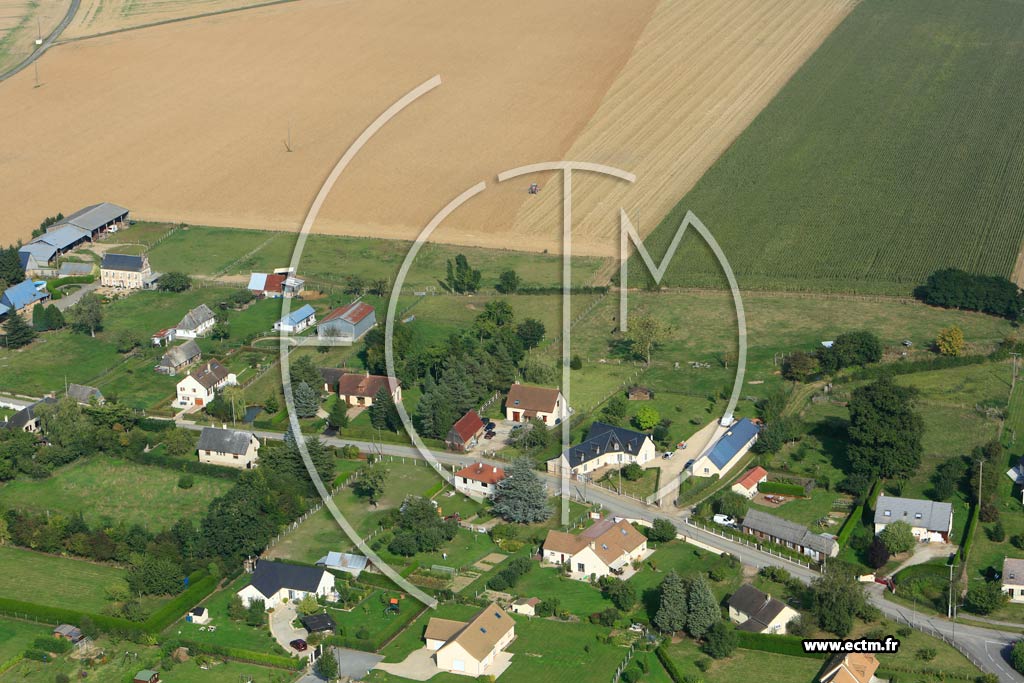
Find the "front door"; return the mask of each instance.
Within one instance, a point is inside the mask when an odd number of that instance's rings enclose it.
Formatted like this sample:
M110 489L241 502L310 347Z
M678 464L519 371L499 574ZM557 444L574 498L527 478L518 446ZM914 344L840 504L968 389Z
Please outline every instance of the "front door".
M521 420L521 415L522 415L521 411L513 411L512 415L513 417L512 418L514 422L520 422Z
M203 406L204 402L202 398L197 397L195 400L195 404L198 406Z

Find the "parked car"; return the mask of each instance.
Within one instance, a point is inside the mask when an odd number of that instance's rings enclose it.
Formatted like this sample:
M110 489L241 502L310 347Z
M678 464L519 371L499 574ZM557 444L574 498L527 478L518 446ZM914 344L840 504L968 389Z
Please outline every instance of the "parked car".
M671 452L666 452L663 454L663 458L667 460L668 459L670 459L674 457L675 453L674 451L669 451Z
M496 423L492 421L490 421L486 423L485 428L486 431L494 431L496 427Z
M302 639L295 639L288 644L297 651L302 652L307 650L308 648L306 641Z
M684 470L688 470L691 468L695 461L695 459L689 459L684 466Z
M486 432L484 435L484 439L489 440L495 437L495 432Z
M736 520L730 516L722 514L715 514L713 517L713 521L717 524L724 526L731 527L735 528L737 525Z

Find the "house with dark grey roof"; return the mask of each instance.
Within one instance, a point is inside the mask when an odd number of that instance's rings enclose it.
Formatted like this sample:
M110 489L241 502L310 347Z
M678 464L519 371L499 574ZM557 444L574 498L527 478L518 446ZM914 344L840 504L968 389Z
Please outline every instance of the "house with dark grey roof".
M49 243L33 241L20 247L18 252L20 263L26 274L48 273L52 272L51 265L60 253L57 247Z
M243 469L252 469L258 465L260 443L258 439L252 432L242 430L230 429L224 427L220 428L212 427L203 427L197 445L199 461L203 463Z
M335 576L322 568L297 565L284 562L261 559L256 564L250 583L237 593L247 608L253 600L263 600L266 608L276 607L284 599L291 601L300 600L308 595L312 595L333 598Z
M143 289L152 279L153 274L146 255L135 255L107 253L102 256L100 273L102 286L123 289Z
M201 350L196 341L190 340L182 344L171 348L164 353L155 369L159 373L173 376L189 365L197 361L201 358Z
M109 202L101 202L78 210L66 217L50 229L54 229L64 226L71 226L85 231L93 239L110 228L124 223L128 220L129 210L125 208Z
M1002 585L1002 592L1007 595L1010 601L1016 603L1024 603L1024 559L1005 557L1003 563L1001 579Z
M36 305L50 298L50 294L46 291L45 287L37 286L30 278L11 286L0 294L0 316L12 312L26 315Z
M755 509L749 509L742 522L741 529L745 533L770 542L790 548L819 562L829 557L835 557L839 551L839 546L834 537L822 534L815 534L802 525Z
M578 445L570 447L559 456L547 462L547 472L558 474L564 469L577 476L592 473L606 466L620 467L633 463L643 466L656 458L656 447L650 435L600 422L594 422L590 427L586 439Z
M18 429L28 432L39 432L39 419L36 409L40 404L51 404L56 403L56 399L50 397L46 397L41 400L27 406L10 417L4 417L0 427L11 429Z
M877 499L874 517L874 529L876 534L882 531L887 525L897 521L905 522L911 527L914 537L922 542L948 542L952 526L953 509L951 503L887 496L882 493Z
M190 310L182 319L175 328L174 335L176 339L194 339L202 336L212 329L216 321L214 312L206 304L202 304L197 307Z
M311 633L333 632L336 628L336 624L333 618L325 612L301 616L300 621L305 629Z
M73 399L79 404L90 405L95 400L97 404L102 404L106 401L99 389L91 386L72 383L68 385L66 392L67 396Z
M724 433L694 461L690 468L691 474L697 477L723 476L737 464L747 452L757 438L761 428L750 419L744 418L725 429Z
M728 599L729 615L730 620L739 625L739 630L756 633L777 634L786 634L788 622L799 616L798 612L782 602L759 590L750 584L744 584Z

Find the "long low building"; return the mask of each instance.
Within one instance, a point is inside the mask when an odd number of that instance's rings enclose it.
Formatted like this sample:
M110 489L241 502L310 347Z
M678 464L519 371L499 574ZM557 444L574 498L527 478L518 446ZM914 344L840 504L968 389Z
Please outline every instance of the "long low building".
M690 469L691 474L696 477L702 477L723 476L735 466L747 452L756 440L760 431L760 427L750 419L744 418L731 425L727 430L713 445L696 458Z
M742 531L770 542L790 548L819 562L838 555L839 546L834 537L822 534L815 534L802 525L752 508L747 513L742 522Z
M31 273L48 269L56 258L82 244L93 241L112 227L122 224L128 220L129 210L107 201L88 206L75 212L49 227L45 233L36 237L18 250L22 268Z

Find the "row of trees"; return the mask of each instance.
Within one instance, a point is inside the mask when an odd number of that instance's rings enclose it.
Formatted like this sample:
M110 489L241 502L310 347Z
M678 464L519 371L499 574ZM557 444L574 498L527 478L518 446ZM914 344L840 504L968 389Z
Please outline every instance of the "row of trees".
M974 275L958 269L944 269L932 273L923 285L918 286L914 291L914 296L925 303L934 306L980 311L1012 320L1019 319L1024 303L1024 298L1016 285L1005 277L986 275Z

